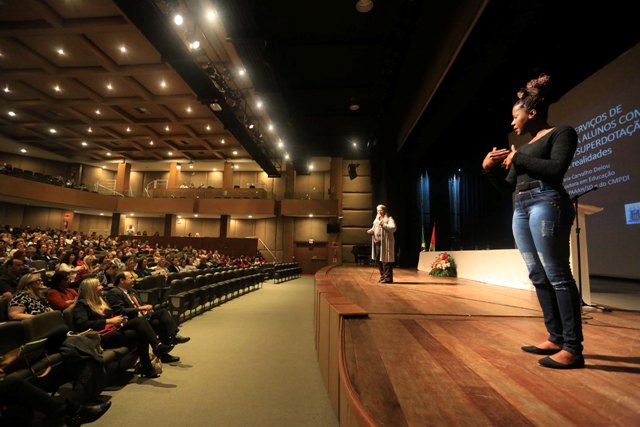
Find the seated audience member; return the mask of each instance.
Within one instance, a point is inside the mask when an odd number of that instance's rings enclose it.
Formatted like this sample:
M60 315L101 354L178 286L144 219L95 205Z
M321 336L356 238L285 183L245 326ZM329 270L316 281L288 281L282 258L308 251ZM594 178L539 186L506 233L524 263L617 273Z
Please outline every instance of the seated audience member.
M176 273L180 272L180 258L177 256L173 256L169 261L169 266L168 264L167 270L171 273Z
M43 243L38 246L35 254L33 255L32 260L40 260L48 262L52 259L48 252L48 246Z
M16 290L18 283L19 276L24 264L22 260L10 258L5 264L5 267L0 275L0 297L11 297Z
M169 276L169 272L167 268L168 264L168 262L164 257L159 260L159 261L155 269L153 270L152 275L164 275L166 280Z
M69 273L75 278L75 276L82 267L76 265L76 254L73 252L65 252L60 260L60 262L55 271L61 271Z
M69 273L58 271L51 277L50 285L50 289L47 294L47 299L51 308L62 311L74 304L78 294L76 290L70 288L70 282Z
M74 282L80 283L84 277L92 274L96 272L99 268L99 266L95 265L95 256L91 255L88 255L84 257L83 263L80 270L76 274Z
M141 257L138 262L135 271L135 272L140 279L148 276L151 276L152 272L147 267L148 261L146 257Z
M173 347L161 343L146 318L142 317L137 317L130 319L126 319L121 315L114 315L113 311L102 297L103 287L96 278L86 278L81 282L77 301L73 308L73 323L75 331L84 331L90 329L100 331L106 328L107 324L116 325L122 325L117 331L101 337L101 347L106 348L112 348L135 343L140 363L140 368L138 372L142 377L153 378L159 377L159 373L155 371L151 363L148 350L150 345L154 354L160 357L169 353Z
M162 343L170 345L185 343L191 338L178 335L179 330L174 320L170 314L166 309L153 310L153 305L141 305L133 287L135 282L131 272L125 271L118 274L115 279L115 287L109 291L105 298L115 314L126 316L129 318L143 317L147 318L158 335ZM177 362L180 358L166 354L160 358L162 362L166 363Z
M135 257L133 256L127 258L124 264L124 269L122 270L130 272L133 276L134 280L138 280L138 276L135 270L137 266L137 262Z
M33 413L35 410L54 422L50 425L57 425L61 422L68 426L75 426L94 422L107 412L111 405L111 401L95 405L83 405L59 396L53 397L43 390L25 380L14 377L10 377L0 381L0 426L31 426L33 421Z
M96 274L96 277L101 284L105 289L110 288L114 286L113 280L118 269L116 265L113 261L106 259L103 263L100 268Z
M45 312L52 311L47 300L43 297L42 292L45 288L44 281L39 273L30 273L23 276L20 280L17 287L15 295L10 299L8 315L11 320L22 320Z

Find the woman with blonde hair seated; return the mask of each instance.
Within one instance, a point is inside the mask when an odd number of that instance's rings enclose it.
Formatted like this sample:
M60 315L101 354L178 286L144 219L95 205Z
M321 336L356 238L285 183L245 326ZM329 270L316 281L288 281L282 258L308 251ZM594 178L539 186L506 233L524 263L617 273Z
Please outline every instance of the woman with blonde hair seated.
M42 293L45 288L44 281L39 273L29 273L21 277L16 289L16 293L10 300L8 313L10 320L23 320L45 312L52 311L46 298Z
M150 344L155 355L161 356L168 353L174 346L161 344L148 321L144 316L128 319L120 315L114 317L113 312L102 296L103 287L96 278L86 278L80 283L78 299L73 309L73 323L75 331L84 331L88 329L99 331L104 330L109 325L123 325L114 332L102 336L102 348L111 348L129 345L135 343L141 366L138 372L142 377L153 378L158 378L160 374L156 372L151 363L148 350Z

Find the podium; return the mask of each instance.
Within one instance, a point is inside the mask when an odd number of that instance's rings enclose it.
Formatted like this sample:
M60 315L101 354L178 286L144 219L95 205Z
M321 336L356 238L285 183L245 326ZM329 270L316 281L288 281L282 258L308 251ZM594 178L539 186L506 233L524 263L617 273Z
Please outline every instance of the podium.
M587 244L586 221L586 216L601 212L605 208L590 205L586 205L578 203L576 218L572 226L570 241L570 259L572 272L578 286L581 282L581 293L582 301L591 306L590 287ZM578 235L576 232L576 224L578 224L580 229L580 255L578 258Z

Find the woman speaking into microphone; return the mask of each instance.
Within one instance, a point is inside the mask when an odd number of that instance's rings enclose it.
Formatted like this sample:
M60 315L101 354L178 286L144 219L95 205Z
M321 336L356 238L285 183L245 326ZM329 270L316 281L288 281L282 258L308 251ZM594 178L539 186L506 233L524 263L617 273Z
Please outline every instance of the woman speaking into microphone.
M395 261L395 246L394 233L396 230L396 225L394 220L391 216L387 215L387 210L385 205L380 204L376 207L377 215L373 223L373 227L366 232L372 236L372 259L377 262L380 273L379 283L393 283L393 264Z

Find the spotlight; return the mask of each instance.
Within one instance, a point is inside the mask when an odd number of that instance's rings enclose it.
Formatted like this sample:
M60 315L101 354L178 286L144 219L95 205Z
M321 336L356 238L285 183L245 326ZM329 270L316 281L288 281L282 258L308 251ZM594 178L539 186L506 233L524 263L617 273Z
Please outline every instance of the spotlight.
M174 16L174 23L179 26L183 24L184 20L182 16L183 15L177 14L175 15Z
M369 0L358 0L355 7L358 12L362 13L366 13L372 10L373 6L373 1Z

